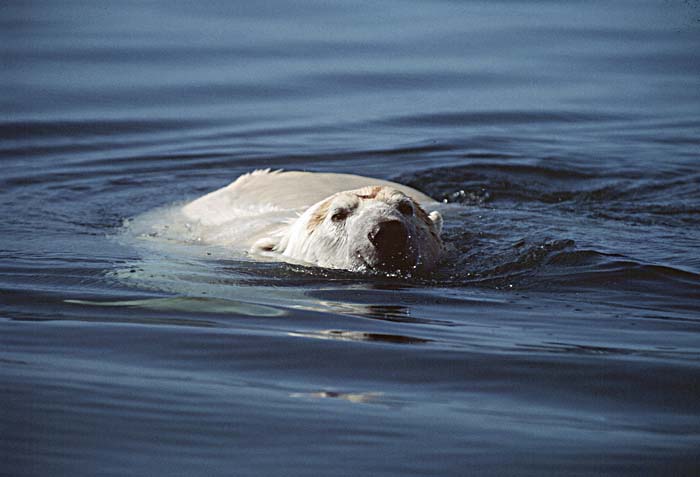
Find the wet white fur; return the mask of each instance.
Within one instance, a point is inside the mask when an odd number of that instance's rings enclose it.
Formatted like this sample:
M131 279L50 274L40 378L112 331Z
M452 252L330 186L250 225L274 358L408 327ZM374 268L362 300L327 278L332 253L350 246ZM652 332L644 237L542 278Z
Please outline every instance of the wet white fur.
M201 242L247 250L253 255L338 269L364 270L376 264L376 257L367 238L368 229L384 220L399 220L408 228L411 250L415 255L415 269L431 270L438 261L441 247L439 236L443 220L436 210L427 216L417 213L408 216L397 212L399 202L411 199L416 206L431 207L438 204L433 199L412 188L387 181L348 174L310 173L306 172L258 170L240 177L230 185L206 195L187 204L182 209L183 214L198 227ZM374 186L384 187L377 198L358 198L358 194L366 193ZM334 213L340 210L351 211L343 221L332 220ZM322 220L318 222L320 208L326 211Z

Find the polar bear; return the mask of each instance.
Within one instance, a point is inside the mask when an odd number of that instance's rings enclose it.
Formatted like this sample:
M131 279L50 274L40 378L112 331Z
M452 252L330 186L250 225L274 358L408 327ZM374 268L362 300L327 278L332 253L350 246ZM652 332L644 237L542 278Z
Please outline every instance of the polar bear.
M199 240L208 243L246 249L251 255L329 268L357 271L402 272L424 272L432 270L438 262L442 248L442 215L436 211L428 213L422 207L438 205L436 201L413 188L383 180L347 174L257 170L241 176L229 185L186 204L181 210L187 219L198 226Z

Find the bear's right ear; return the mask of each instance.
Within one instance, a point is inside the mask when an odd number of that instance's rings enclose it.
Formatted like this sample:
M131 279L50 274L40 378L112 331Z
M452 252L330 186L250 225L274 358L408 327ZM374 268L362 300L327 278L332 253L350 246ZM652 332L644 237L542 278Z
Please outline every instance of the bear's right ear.
M281 240L271 237L265 237L258 240L253 244L252 249L255 252L270 252L275 251L279 244Z
M437 211L432 211L429 215L429 217L433 224L436 230L438 235L442 232L443 223L443 219L441 214Z

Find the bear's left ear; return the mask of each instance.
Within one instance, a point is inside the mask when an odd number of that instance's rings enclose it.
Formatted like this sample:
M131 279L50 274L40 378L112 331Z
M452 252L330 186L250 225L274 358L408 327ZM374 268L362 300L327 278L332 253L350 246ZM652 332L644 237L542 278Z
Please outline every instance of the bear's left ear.
M443 220L442 215L437 211L432 211L429 215L429 217L433 224L438 234L442 233Z

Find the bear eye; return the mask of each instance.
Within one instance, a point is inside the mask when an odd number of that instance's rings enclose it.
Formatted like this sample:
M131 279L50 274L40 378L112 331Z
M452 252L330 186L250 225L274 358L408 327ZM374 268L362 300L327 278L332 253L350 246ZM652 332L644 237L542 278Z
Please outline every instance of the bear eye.
M334 222L341 222L345 220L348 216L349 215L349 211L344 209L340 209L333 213L332 217L331 215L331 220Z
M400 213L404 215L408 216L412 215L414 211L413 206L410 202L406 201L403 201L398 204L397 208Z

